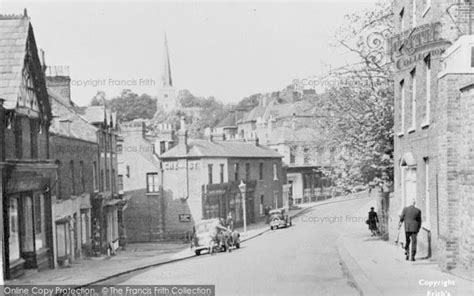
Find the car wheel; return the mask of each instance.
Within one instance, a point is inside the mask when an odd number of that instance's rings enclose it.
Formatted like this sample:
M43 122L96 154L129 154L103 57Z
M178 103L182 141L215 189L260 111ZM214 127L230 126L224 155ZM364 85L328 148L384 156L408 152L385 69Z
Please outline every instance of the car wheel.
M196 250L195 252L196 256L198 256L202 253L201 252L200 250Z

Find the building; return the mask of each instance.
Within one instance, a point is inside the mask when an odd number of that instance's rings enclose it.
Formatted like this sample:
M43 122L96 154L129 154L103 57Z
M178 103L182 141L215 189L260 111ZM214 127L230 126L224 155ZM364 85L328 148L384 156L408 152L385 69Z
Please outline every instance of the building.
M472 153L472 121L473 105L472 88L474 81L474 59L473 12L472 1L427 1L423 2L405 0L393 2L396 33L389 41L389 54L394 66L395 102L395 167L394 194L392 198L387 195L382 196L379 206L389 226L389 237L396 237L398 217L404 207L414 198L422 212L422 228L418 236L418 257L428 257L437 261L442 269L453 269L460 272L467 271L472 277L474 240L472 227L473 211L472 190L473 186L472 165L474 157Z
M119 183L119 187L129 198L127 206L123 212L123 221L127 234L127 242L137 242L154 241L163 239L164 220L163 217L163 200L160 194L161 183L160 178L160 166L159 155L166 152L168 148L172 147L172 138L166 138L172 134L166 132L171 126L167 124L160 124L161 137L147 137L146 132L145 121L139 120L122 123L120 125L120 140L118 144Z
M2 234L3 247L2 251L3 273L7 279L15 278L23 274L25 269L35 269L40 270L53 267L53 251L55 247L53 240L51 194L56 182L56 165L50 156L49 137L49 128L52 117L43 69L39 58L32 26L25 9L24 15L16 16L0 16L0 29L2 33L0 37L0 85L0 183Z
M317 120L318 116L314 105L305 100L295 101L296 94L289 88L277 97L273 97L267 94L262 96L260 104L250 111L239 116L230 115L218 124L215 130L220 131L227 137L242 139L249 141L259 140L259 142L273 149L283 156L283 163L287 168L287 179L290 185L290 196L296 204L332 197L333 193L333 181L327 177L331 170L331 164L334 160L334 151L328 148L318 148L319 139L321 134L318 127ZM232 124L231 118L235 118L235 125ZM311 91L308 95L315 95Z
M208 140L188 140L186 131L182 129L178 135L178 144L170 150L160 156L162 164L161 171L158 175L162 185L161 194L164 201L164 233L166 238L181 238L187 233L191 232L194 223L202 219L220 217L225 218L229 212L232 212L237 227L243 225L243 199L238 186L242 180L247 185L245 194L247 223L254 223L262 220L265 215L265 207L279 208L285 206L283 202L282 187L286 182L286 175L282 168L282 156L271 149L261 145L257 141L253 143L238 141L216 141L212 138ZM180 125L184 128L184 122Z
M96 184L98 184L98 191L91 200L92 209L91 218L92 236L93 240L92 245L92 250L94 254L106 253L109 254L113 253L118 249L120 236L123 235L124 228L122 222L122 210L127 201L119 194L118 187L118 171L117 148L118 127L116 121L116 114L112 112L104 106L91 106L83 110L83 117L96 128L99 146L97 168L95 171L98 173L94 177Z
M67 87L70 79L63 79L64 84L57 83L63 78L70 78L66 76L47 76L48 91L53 114L53 118L50 130L50 143L51 157L55 160L58 167L58 171L56 184L52 191L53 242L56 247L53 255L55 266L64 266L79 259L91 254L91 198L95 198L96 191L98 187L96 180L98 163L98 152L97 129L86 121L70 104L71 97L63 97L71 92L60 92ZM55 81L50 87L49 81Z

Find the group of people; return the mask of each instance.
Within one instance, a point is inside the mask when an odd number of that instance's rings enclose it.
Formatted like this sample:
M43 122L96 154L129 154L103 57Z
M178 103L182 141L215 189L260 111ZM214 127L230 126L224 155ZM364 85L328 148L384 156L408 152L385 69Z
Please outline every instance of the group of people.
M416 201L417 200L413 199L410 206L404 208L400 216L398 227L399 235L400 233L401 227L404 223L405 237L405 243L404 247L405 251L405 260L415 261L415 257L417 249L417 236L421 228L422 221L421 216L421 210L415 207ZM374 207L371 207L366 222L371 232L371 236L376 236L379 232L379 220L377 214L374 209ZM398 241L398 235L397 237L397 243Z

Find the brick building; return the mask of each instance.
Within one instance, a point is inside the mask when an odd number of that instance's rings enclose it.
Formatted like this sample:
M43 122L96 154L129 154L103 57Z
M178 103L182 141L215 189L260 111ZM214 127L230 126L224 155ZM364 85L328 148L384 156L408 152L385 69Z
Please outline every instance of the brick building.
M63 79L64 84L59 84L61 77L55 76L47 76L48 91L53 114L53 118L50 130L50 142L51 156L58 166L58 172L56 185L52 191L53 238L55 246L54 258L55 266L64 266L89 254L91 250L91 197L94 197L97 184L94 178L97 174L98 152L98 146L96 128L87 122L73 107L70 97L65 97L70 92L60 92L69 84L68 79ZM56 82L50 86L50 81Z
M243 214L242 197L238 187L239 183L243 180L247 185L246 194L247 223L254 223L262 220L265 214L264 209L268 206L274 208L283 207L282 185L286 183L286 175L282 168L282 156L273 150L261 145L257 141L253 143L237 141L194 140L188 140L186 130L180 130L178 136L178 145L160 156L162 163L162 169L160 173L162 196L164 203L164 233L167 238L182 238L184 233L192 231L193 223L205 218L226 217L228 213L232 211L236 226L243 225Z
M419 257L430 257L437 260L443 269L470 270L472 275L473 260L472 211L472 191L472 160L473 156L468 147L472 147L472 85L474 78L473 10L469 1L419 1L406 0L393 2L396 35L389 40L389 53L394 65L395 109L395 162L394 198L382 197L380 210L389 214L389 236L395 237L397 225L402 208L408 204L413 197L417 200L417 205L422 211L423 224L419 236Z
M83 110L83 117L96 128L99 148L96 174L94 178L98 188L96 193L91 200L92 210L91 216L92 238L92 250L94 254L105 253L113 253L118 249L120 235L123 230L122 223L122 210L126 202L119 193L118 188L118 172L117 147L118 127L116 121L116 114L104 106L91 106Z
M44 74L39 58L32 26L25 9L25 14L21 16L0 16L0 69L0 139L0 184L2 236L2 251L3 273L6 278L14 278L23 274L25 269L41 269L53 267L53 249L54 251L51 205L51 191L56 181L56 164L50 159L49 136L49 126L52 118Z

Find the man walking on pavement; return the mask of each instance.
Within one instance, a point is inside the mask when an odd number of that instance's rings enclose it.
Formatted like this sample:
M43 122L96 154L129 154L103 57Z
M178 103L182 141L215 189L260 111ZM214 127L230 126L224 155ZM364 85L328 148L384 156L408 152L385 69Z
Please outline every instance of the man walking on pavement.
M415 261L415 258L417 246L417 235L421 227L421 210L415 207L416 201L417 200L413 199L411 205L404 208L400 217L399 230L403 222L405 223L405 235L406 239L405 252L406 260L409 260L410 242L411 244L411 261Z

